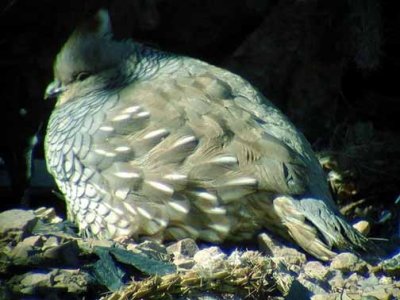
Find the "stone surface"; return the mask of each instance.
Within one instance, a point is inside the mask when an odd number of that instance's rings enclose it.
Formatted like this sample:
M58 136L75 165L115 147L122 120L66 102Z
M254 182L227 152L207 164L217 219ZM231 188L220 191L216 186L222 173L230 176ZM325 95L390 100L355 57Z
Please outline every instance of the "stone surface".
M296 278L296 274L291 274L288 272L283 271L279 271L274 274L274 279L275 279L277 283L277 287L280 292L284 295L286 295L289 291L292 285Z
M51 277L50 273L43 273L29 272L19 277L19 282L16 280L18 282L20 291L24 294L33 294L37 288L46 286L49 287L51 282Z
M128 250L138 251L147 255L147 256L155 258L157 260L169 261L171 258L170 254L168 254L165 246L158 242L152 241L145 241L139 244L138 244L131 248L127 249Z
M308 290L313 294L323 294L327 295L328 293L319 283L303 278L298 278L298 281Z
M393 279L391 277L385 276L381 276L383 277L379 278L379 284L391 284L393 283Z
M54 263L56 261L69 266L79 266L79 248L77 242L73 240L68 241L58 244L60 245L55 245L47 249L43 253L43 258L51 261Z
M38 236L31 236L26 238L22 241L17 244L12 250L10 254L10 256L15 264L28 264L30 256L32 256L36 251L37 253L37 249L40 249L44 242L45 238Z
M57 224L55 223L60 223L62 220L62 218L58 217L56 213L54 208L40 207L34 211L35 215L39 218L45 220L50 223Z
M81 249L84 249L89 251L95 247L112 247L116 243L110 240L101 240L90 238L87 239L78 239L78 244ZM128 245L128 247L130 246L132 245Z
M371 227L370 223L368 221L362 220L358 222L354 224L353 223L353 227L361 233L366 236L369 234Z
M345 272L355 272L362 273L366 271L367 269L367 263L352 253L345 252L345 253L338 254L332 261L330 265L331 268Z
M192 239L187 238L176 242L170 245L166 248L167 252L173 257L173 262L178 268L178 270L188 270L192 268L196 263L193 257L199 250L199 249L195 241Z
M329 269L320 262L316 261L313 261L306 263L304 267L304 272L308 277L313 278L320 280L325 280L329 273Z
M23 236L28 234L35 224L37 220L37 218L32 210L13 209L6 211L0 213L0 237L9 234L13 234Z
M265 233L263 233L258 235L258 241L260 249L267 254L272 256L276 260L280 260L284 262L289 265L303 265L306 261L306 255L294 248L291 248L279 243L276 241L271 239L271 237Z
M340 295L338 294L332 294L326 295L328 294L317 294L313 296L312 295L311 300L337 300L337 297Z
M173 260L173 263L177 266L178 270L188 270L194 267L196 263L193 259L183 258L178 258Z
M219 283L224 281L222 288L232 291L244 288L251 288L251 283L262 281L262 286L272 284L274 296L269 299L295 299L298 292L303 296L314 300L333 299L367 300L372 299L400 299L400 280L393 270L397 270L399 258L395 256L383 262L378 266L369 267L363 260L350 253L339 254L330 264L317 261L308 261L295 249L282 245L268 236L264 236L264 251L270 251L269 257L259 251L233 250L229 256L224 253L219 246L212 246L199 250L194 240L184 239L168 246L152 241L146 241L138 244L128 240L116 241L85 239L62 233L45 230L45 234L29 235L22 240L18 240L18 236L7 235L0 246L0 273L2 277L0 296L6 299L33 298L42 298L50 294L63 300L66 295L80 298L87 294L88 289L95 291L96 299L100 296L85 271L85 266L98 262L98 256L92 255L94 247L117 248L144 253L151 258L174 262L179 273L167 275L174 279L164 281L163 289L177 283L179 276L183 276L184 288L188 290L195 290L207 283L207 288L217 288ZM233 292L220 295L199 290L197 294L177 299L236 299ZM149 286L143 286L148 293L158 287L157 281L149 280ZM42 214L39 218L43 224L50 223L52 219ZM136 273L128 275L134 276L138 283L151 278L136 277ZM18 273L13 272L18 264ZM44 290L49 291L45 296Z
M363 293L363 297L364 299L368 297L373 297L380 300L390 300L391 298L391 293L382 288L376 288L378 289L369 292Z
M393 276L400 276L400 254L398 254L390 258L385 260L379 264L379 267L388 274L392 275Z
M177 258L182 256L187 257L193 257L199 250L199 249L196 243L193 239L187 238L176 242L171 245L167 247L167 252L174 255Z
M217 247L213 246L199 251L195 254L193 258L196 263L195 267L193 268L202 269L211 272L215 271L222 268L224 261L227 257L225 253L223 253L219 247Z
M48 272L30 272L14 277L10 283L11 288L24 295L39 295L46 296L46 290L53 291L49 294L55 295L57 291L61 292L66 291L69 293L78 295L87 291L87 289L89 278L87 274L79 270L71 270L58 269Z
M346 283L346 282L342 273L338 271L334 273L334 274L328 281L329 285L330 285L332 290L334 291L338 291L342 290L342 289Z

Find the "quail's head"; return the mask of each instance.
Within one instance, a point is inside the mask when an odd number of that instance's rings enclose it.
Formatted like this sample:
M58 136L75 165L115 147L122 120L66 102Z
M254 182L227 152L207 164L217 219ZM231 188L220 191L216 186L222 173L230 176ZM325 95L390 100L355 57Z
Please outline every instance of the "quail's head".
M116 73L115 68L124 62L127 57L132 54L131 44L113 40L111 26L108 13L104 10L100 10L93 18L81 24L72 34L66 42L57 56L54 65L54 76L55 80L47 87L45 94L45 98L61 96L66 100L74 98L75 93L80 94L93 89L104 89L110 84L109 80L118 81L115 77L124 75ZM59 104L63 103L62 99Z

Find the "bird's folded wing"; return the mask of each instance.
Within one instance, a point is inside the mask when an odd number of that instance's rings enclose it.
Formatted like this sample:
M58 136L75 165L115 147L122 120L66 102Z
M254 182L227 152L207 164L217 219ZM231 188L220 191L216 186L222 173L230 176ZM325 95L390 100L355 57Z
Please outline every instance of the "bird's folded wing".
M294 149L273 134L268 132L268 128L258 116L259 112L248 110L237 103L237 96L228 83L208 73L202 75L177 77L165 76L147 81L135 82L119 92L119 102L115 109L111 110L102 125L103 133L94 143L96 147L117 155L113 161L127 160L127 155L111 149L120 149L130 153L129 164L136 169L146 170L146 177L156 178L174 171L186 177L183 183L198 187L226 190L227 185L251 191L264 190L275 193L300 194L306 190L308 182L306 164L303 157Z

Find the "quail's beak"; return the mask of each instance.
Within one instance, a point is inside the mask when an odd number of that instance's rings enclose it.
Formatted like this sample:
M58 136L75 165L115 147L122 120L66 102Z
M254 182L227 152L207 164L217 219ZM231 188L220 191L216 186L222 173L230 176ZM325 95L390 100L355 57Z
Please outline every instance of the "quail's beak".
M54 98L61 94L65 89L64 85L63 87L60 81L56 79L48 85L45 92L44 99Z

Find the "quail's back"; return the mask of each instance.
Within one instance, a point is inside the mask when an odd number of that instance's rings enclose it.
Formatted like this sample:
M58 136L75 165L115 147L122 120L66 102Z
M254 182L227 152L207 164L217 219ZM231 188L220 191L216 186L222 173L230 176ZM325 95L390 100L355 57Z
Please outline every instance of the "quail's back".
M54 69L55 80L46 91L48 97L58 95L58 101L49 121L45 143L47 164L66 200L69 216L86 235L104 238L150 236L162 239L177 239L189 237L215 242L250 239L264 227L295 242L308 252L321 259L329 259L335 254L330 248L365 249L368 241L350 226L340 215L332 200L322 171L309 144L284 115L247 82L239 76L195 59L164 53L130 41L116 41L112 39L108 13L102 10L90 21L79 26L58 54Z

